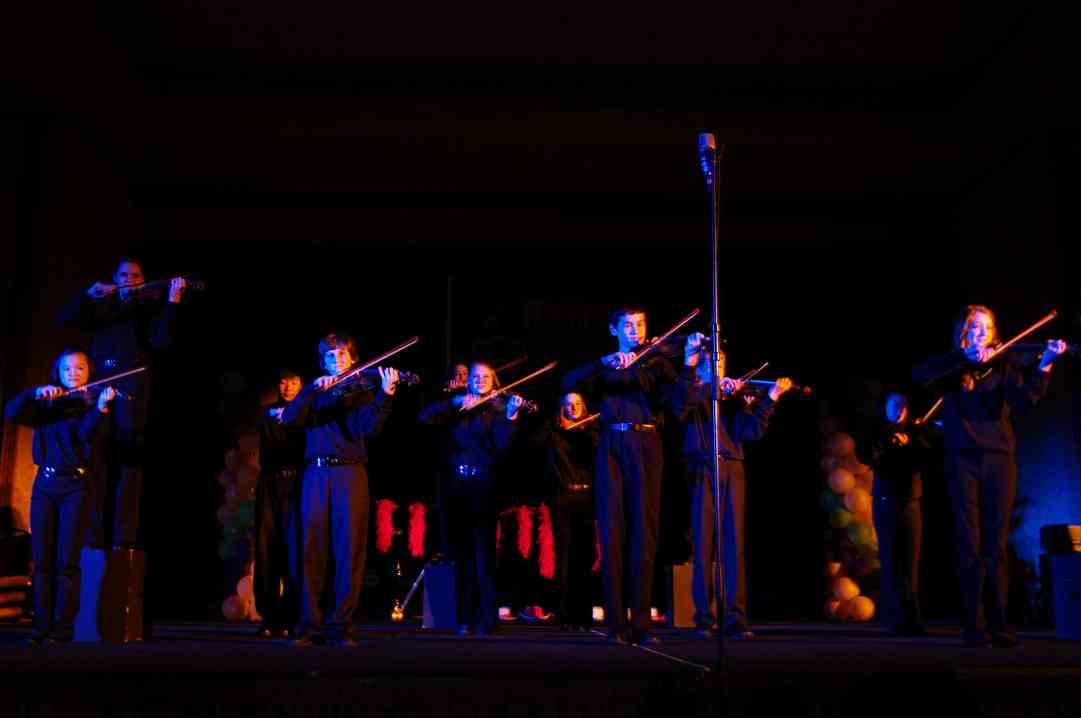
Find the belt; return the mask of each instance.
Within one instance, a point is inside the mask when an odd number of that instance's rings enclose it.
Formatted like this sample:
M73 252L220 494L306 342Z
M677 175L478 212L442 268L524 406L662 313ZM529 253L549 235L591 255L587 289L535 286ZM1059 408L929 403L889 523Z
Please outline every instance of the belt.
M473 477L484 476L488 474L489 468L485 466L480 466L464 464L458 464L453 467L455 473L461 477Z
M270 472L272 476L280 480L285 480L297 477L300 473L300 469L289 467Z
M642 424L636 423L623 423L617 423L609 424L607 428L614 431L625 432L631 431L638 432L656 432L656 424L646 423Z
M578 492L587 491L592 488L592 484L566 484L562 486L565 491L574 492Z
M320 456L306 459L307 466L314 466L320 468L326 468L344 465L353 465L361 463L361 460L348 459L337 456Z
M88 473L88 468L81 466L60 467L48 466L41 466L40 469L43 475L50 478L55 476L60 477L67 476L77 478L82 478Z

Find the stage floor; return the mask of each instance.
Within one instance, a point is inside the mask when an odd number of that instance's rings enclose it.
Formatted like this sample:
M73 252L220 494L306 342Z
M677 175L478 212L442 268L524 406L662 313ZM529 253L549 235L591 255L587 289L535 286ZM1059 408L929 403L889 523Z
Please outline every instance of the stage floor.
M681 629L658 630L663 642L651 648L608 646L602 633L564 632L554 628L512 625L489 637L461 638L453 634L426 631L415 624L359 626L361 646L296 648L282 641L255 638L253 626L206 623L167 623L156 626L153 640L120 646L84 644L32 648L19 645L28 629L0 626L1 699L19 716L146 715L186 716L535 715L573 716L644 715L758 715L780 710L786 715L1014 715L1081 716L1081 642L1055 640L1051 633L1021 633L1022 645L1016 649L964 648L955 630L933 629L928 638L895 638L870 625L772 623L755 625L755 640L726 643L725 671L716 671L717 643Z

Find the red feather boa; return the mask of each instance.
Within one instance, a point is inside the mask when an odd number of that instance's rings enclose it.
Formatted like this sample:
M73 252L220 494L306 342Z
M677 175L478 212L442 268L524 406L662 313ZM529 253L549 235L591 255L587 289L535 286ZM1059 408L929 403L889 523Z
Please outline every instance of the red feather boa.
M551 580L555 575L555 551L553 530L550 509L545 503L541 503L538 509L540 524L538 535L539 558L538 559L540 576Z
M594 524L595 530L595 560L592 567L591 572L595 573L599 571L601 560L601 549L598 523L595 520Z
M388 499L381 499L376 501L376 546L378 551L384 554L388 553L391 547L393 535L393 513L398 507L394 502Z
M523 559L528 559L532 548L532 510L530 506L523 505L516 509L518 524L518 533L517 542L519 552Z
M410 518L409 519L409 550L411 555L416 558L423 556L426 530L426 506L420 502L415 502L409 505Z

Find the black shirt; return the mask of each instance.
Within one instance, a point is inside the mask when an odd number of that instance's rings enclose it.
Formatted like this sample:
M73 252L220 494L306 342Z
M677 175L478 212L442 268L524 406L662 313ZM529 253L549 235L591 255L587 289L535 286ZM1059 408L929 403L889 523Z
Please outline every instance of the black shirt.
M83 294L63 308L59 317L61 326L79 329L92 334L91 356L99 373L120 371L147 363L151 351L167 350L175 338L177 305L170 302L151 299L137 299L121 300L117 294L95 299Z
M327 391L317 391L313 384L307 384L286 407L282 415L283 427L297 426L306 428L304 456L309 459L321 456L334 456L353 461L366 462L367 457L365 438L373 436L381 430L391 409L392 397L380 391L374 395L370 391L360 390L342 394L333 390Z
M710 429L709 424L712 408L710 384L696 382L696 368L684 367L672 395L671 410L676 419L686 423L684 445L684 452L691 470L699 466L708 468L712 465ZM775 402L768 396L761 397L751 408L739 396L722 401L722 414L719 429L719 452L725 460L744 461L744 454L742 445L743 441L758 440L765 435L770 418L775 408Z
M1010 417L1012 412L1023 412L1035 406L1046 393L1050 374L1040 371L1035 364L1026 370L1022 368L1016 357L1008 352L989 364L972 364L961 349L944 356L930 359L913 371L913 380L929 385L937 385L944 397L943 416L944 448L948 450L980 450L1004 452L1014 452L1016 442ZM964 390L960 382L966 371L979 375L986 371L987 375L976 380L972 390Z
M283 409L290 403L280 399L269 405L260 407L261 413L257 426L260 439L259 448L261 469L266 472L271 472L286 468L292 468L304 464L306 430L301 426L288 426L270 415L271 410Z
M563 429L558 418L549 421L531 437L531 443L537 444L544 448L546 477L551 491L557 494L571 486L589 486L593 485L594 467L600 434L600 428L596 420L573 429Z
M576 391L599 394L599 420L603 426L614 423L650 423L660 426L663 421L663 409L670 398L671 386L677 381L677 374L669 361L661 356L652 356L638 362L627 369L614 369L606 365L599 359L587 363L567 373L563 380L564 391Z
M81 393L58 398L51 402L35 399L36 389L29 389L19 394L7 403L5 417L22 425L34 428L32 454L34 463L40 466L49 466L58 468L89 467L93 457L94 445L107 424L91 397Z
M500 397L477 407L464 411L453 405L452 398L443 399L420 410L418 417L422 423L443 426L447 428L451 444L449 459L452 467L461 464L479 467L490 467L510 446L516 433L516 422L506 419L506 402Z

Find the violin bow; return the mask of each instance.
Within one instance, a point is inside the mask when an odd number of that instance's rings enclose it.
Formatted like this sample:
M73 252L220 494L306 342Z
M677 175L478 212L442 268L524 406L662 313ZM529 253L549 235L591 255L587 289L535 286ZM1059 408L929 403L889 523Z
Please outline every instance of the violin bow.
M468 409L474 408L504 394L515 387L524 383L554 368L558 365L558 361L554 360L541 368L495 391L491 392L469 406ZM468 408L463 405L458 411L464 411Z
M415 336L362 365L356 366L334 376L332 380L326 388L328 390L339 384L384 361L388 358L414 345L419 342L419 336Z
M665 333L655 338L640 352L636 352L632 353L632 358L626 368L631 366L644 356L662 344L665 340L692 320L701 312L696 308Z

